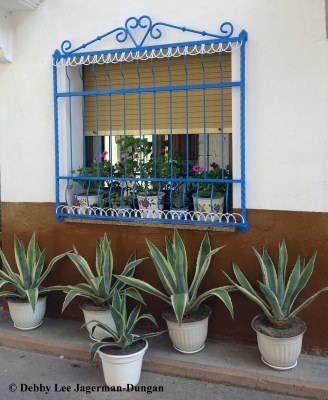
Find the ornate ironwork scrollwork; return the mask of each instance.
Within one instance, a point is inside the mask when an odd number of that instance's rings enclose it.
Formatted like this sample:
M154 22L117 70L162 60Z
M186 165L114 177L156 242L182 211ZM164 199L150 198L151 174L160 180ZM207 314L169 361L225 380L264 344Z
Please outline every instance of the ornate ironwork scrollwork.
M142 47L149 37L155 40L157 40L163 36L163 28L168 28L199 35L203 37L213 38L217 39L228 38L232 36L234 30L233 25L229 22L224 22L220 25L219 34L210 33L205 31L201 31L188 28L184 26L180 26L162 22L153 23L150 17L146 15L144 15L138 18L132 17L127 19L123 27L119 27L108 32L100 36L98 36L92 40L72 49L72 43L68 40L63 41L61 45L61 54L67 55L68 54L72 55L82 49L84 49L94 43L112 35L115 35L115 38L118 43L123 43L130 39L133 43L136 49L137 50ZM58 54L59 50L56 50L55 54ZM141 33L141 38L137 38Z

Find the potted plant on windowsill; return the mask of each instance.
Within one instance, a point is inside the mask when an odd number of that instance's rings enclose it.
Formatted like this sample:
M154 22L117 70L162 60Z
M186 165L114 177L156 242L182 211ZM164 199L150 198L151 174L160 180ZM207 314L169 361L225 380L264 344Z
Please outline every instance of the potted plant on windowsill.
M224 212L224 207L225 195L227 187L227 184L223 183L217 183L206 182L202 183L193 183L192 185L194 209L199 219L203 219L203 213L211 213L216 214ZM221 169L219 165L214 162L210 164L211 170L206 172L206 179L228 179L230 176L229 168ZM195 178L201 179L205 178L203 166L195 165L192 169Z
M65 291L66 295L62 308L62 312L75 297L83 297L88 300L80 305L84 315L85 322L92 320L97 320L107 324L114 328L114 324L110 310L108 305L112 298L115 290L122 291L126 285L117 279L112 285L114 264L110 243L106 234L97 242L96 249L96 274L93 273L87 261L79 254L75 248L73 253L68 253L68 256L74 264L85 280L85 282L76 285L58 286L53 287L53 289ZM136 259L135 251L128 260L122 272L122 276L129 277L133 276L135 269L144 259ZM90 336L94 340L100 340L107 336L107 333L98 328L92 333L93 324L88 324L87 326ZM134 288L127 288L125 294L141 302L144 302L138 291Z
M95 207L99 207L102 202L102 194L105 181L94 179L98 177L104 177L108 176L109 172L109 162L105 158L108 153L109 152L105 151L101 153L100 152L99 156L94 158L90 166L81 167L74 171L72 173L81 179L74 179L76 188L74 188L76 200L76 204L81 208L80 212L83 213L89 208ZM92 177L93 179L87 179Z
M140 315L140 305L134 308L129 316L126 308L126 295L124 290L121 295L114 289L112 302L110 308L115 326L115 329L103 323L96 321L90 321L89 324L95 324L92 329L94 330L100 328L107 333L107 337L100 342L92 344L90 352L92 364L98 351L102 362L105 383L109 386L113 386L127 388L127 385L137 385L140 379L143 357L148 347L148 343L145 338L153 337L161 334L165 331L159 332L136 335L134 331L136 324L142 319L148 319L158 326L153 316L149 314Z
M146 187L146 189L139 187L137 194L138 207L141 218L161 218L161 212L164 208L164 204L165 192L151 188Z
M191 200L190 196L189 191L184 183L176 183L172 185L172 188L168 191L167 200L170 205L170 214L173 219L187 219L189 214L189 208L191 204Z
M153 173L152 142L149 142L147 138L142 139L129 136L121 139L117 142L120 147L121 159L114 167L114 173L115 177L134 178L151 178ZM130 192L132 193L131 200L136 209L138 203L138 211L135 213L143 218L157 218L161 216L158 210L163 210L164 200L165 193L157 189L156 185L143 181L126 181L126 184L130 184ZM136 201L132 198L136 193Z
M132 196L128 188L117 188L113 189L109 188L105 188L110 192L108 194L104 192L102 204L102 208L106 210L111 209L113 214L117 216L128 215L131 210L132 202Z
M142 165L141 174L143 178L149 178L149 181L142 181L138 182L137 189L137 198L139 213L142 218L161 218L164 207L164 203L165 193L160 182L152 182L151 180L155 175L155 168L156 170L156 176L161 177L160 171L157 167L159 166L159 160L154 160L151 154L150 160L146 162Z
M159 178L174 179L185 174L185 162L181 154L175 150L171 152L167 150L168 141L164 141L162 144L162 154L155 157L152 153L149 160L142 165L142 176L145 178L149 178L150 180L139 184L137 196L139 210L143 210L141 213L151 217L160 218L163 214L157 210L163 211L165 203L165 195L169 192L169 188L172 183L171 181L159 182L151 178Z
M260 314L253 319L252 326L256 332L259 349L264 363L273 368L282 370L294 368L301 351L303 335L306 329L306 325L301 319L296 317L302 310L310 305L323 291L327 291L328 287L322 288L298 306L293 308L294 302L309 280L313 272L316 253L311 257L307 264L299 256L286 284L286 272L288 257L287 249L284 241L279 246L279 252L278 267L275 266L265 246L261 255L254 249L260 265L264 282L258 282L262 295L257 293L236 264L233 264L233 270L237 283L226 274L230 282L242 293L261 308L264 314Z
M5 271L0 270L0 288L7 284L11 286L12 291L0 291L0 296L5 296L8 303L9 311L15 327L22 330L31 330L36 328L42 324L46 306L46 299L47 292L52 291L51 287L45 288L41 286L43 282L50 272L55 263L66 255L66 253L60 255L53 258L44 271L45 259L45 250L41 251L35 239L35 233L32 234L26 253L24 245L16 236L14 239L14 245L15 257L18 273L14 272L8 262L2 250L0 248L0 255L3 265Z
M166 257L149 241L147 241L150 254L161 282L167 294L163 293L144 281L131 277L117 276L122 282L151 294L159 298L168 304L171 307L163 313L163 317L167 321L169 334L175 348L180 351L186 353L194 353L200 351L203 347L207 336L208 320L210 313L210 308L202 303L208 298L212 296L218 297L225 305L233 318L233 308L228 291L235 290L234 286L217 287L198 295L199 287L209 267L211 261L211 257L219 251L222 247L211 249L210 240L208 234L206 234L201 244L198 254L194 276L191 285L188 284L188 263L186 250L183 242L176 229L174 232L173 242L166 236Z

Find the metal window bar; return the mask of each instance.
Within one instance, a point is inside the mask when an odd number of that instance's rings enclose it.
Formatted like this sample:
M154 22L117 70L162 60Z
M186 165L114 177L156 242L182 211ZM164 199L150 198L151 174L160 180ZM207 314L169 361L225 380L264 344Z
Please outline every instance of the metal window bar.
M142 220L146 218L156 222L213 225L234 226L246 231L249 225L246 218L245 161L245 44L247 40L247 34L244 30L235 38L231 37L233 29L232 24L224 23L221 27L221 36L163 23L152 24L149 17L144 16L138 19L134 18L128 19L124 28L117 28L81 46L70 52L71 43L64 41L61 50L54 53L54 64L53 71L54 93L56 169L56 213L59 220L69 216L75 218ZM82 97L83 117L83 139L85 135L85 102L88 96L94 96L95 100L96 143L99 155L99 120L99 98L107 97L109 110L109 141L110 145L109 168L104 177L98 159L96 176L86 176L84 160L83 167L84 175L73 176L73 153L72 100L75 96ZM128 136L128 120L130 116L126 100L128 96L137 96L139 129L139 173L134 176L127 176L127 147L124 145L124 176L113 176L113 105L117 96L123 99L122 124L123 137L125 144ZM118 61L122 84L120 88L113 87L109 68L109 60L104 61L108 83L108 89L100 88L94 63L91 67L94 80L94 90L89 90L83 85L82 90L72 90L66 65L66 77L68 81L68 91L58 91L58 77L57 70L63 60L70 65L78 65L81 79L81 62L86 56L86 66L90 61L90 57L94 56L95 63L102 64L106 54L125 61ZM241 162L240 179L227 178L224 174L224 135L225 131L224 108L224 89L235 87L240 88L240 130ZM202 177L190 173L189 158L190 114L190 94L202 92L203 133L203 160L204 169ZM211 90L218 90L220 110L221 158L221 178L212 177L209 172L209 143L207 105L207 93ZM168 148L169 172L168 176L159 176L157 161L157 138L159 130L157 118L159 114L158 108L159 104L157 95L167 93L169 106ZM184 93L185 131L185 173L177 177L174 169L174 159L173 137L175 133L176 109L176 93ZM59 145L58 102L60 98L68 98L69 112L70 160L71 172L65 175L59 173ZM173 190L182 186L182 208L186 207L186 197L191 187L196 185L196 210L198 207L200 186L206 184L210 189L210 212L197 211L173 212ZM153 175L149 177L143 174L146 158L143 127L144 111L142 95L152 94L153 144ZM148 36L155 40L162 36L163 26L212 38L199 41L177 43L157 46L143 46ZM222 51L225 51L222 44L228 44L226 49L240 48L240 81L223 80ZM87 205L76 207L68 204L67 192L63 203L60 194L60 184L63 180L67 184L72 181L77 182L77 189L82 184L87 184ZM117 41L122 43L129 38L136 47L102 51L78 51L113 33L116 34ZM188 67L188 49L193 46L201 56L201 68L202 82L190 83ZM140 211L136 201L137 185L143 185L145 200L148 200L148 187L157 188L156 211L146 209L144 213ZM218 44L219 58L219 79L215 82L207 80L205 60L206 52L210 53L214 49L213 44ZM131 196L131 208L116 211L110 198L115 182L120 186L120 204L122 208L123 188L129 188ZM173 80L170 54L176 49L179 51L184 48L183 58L184 83ZM162 49L166 49L168 82L158 84L154 67L154 59L160 56ZM236 184L241 186L240 213L228 212L229 188ZM219 185L225 185L225 213L213 212L215 188ZM102 190L107 193L108 207L102 207L99 200L96 207L89 203L90 188L94 184L98 185L98 199L103 196ZM137 85L127 85L124 70L124 62L134 63L137 76ZM143 84L140 69L140 60L145 60L150 54L150 60L146 61L151 71L152 85ZM139 45L131 32L135 27L143 27L144 21L149 21L149 28ZM161 194L162 186L167 189L169 209L163 209ZM233 47L234 42L239 46Z
M113 138L112 131L112 95L108 93L108 101L109 123L109 164L110 178L112 181L113 177L113 149L112 142ZM112 87L110 71L109 70L109 64L106 64L105 71L106 76L108 83L108 88L110 91ZM107 202L110 207L112 207L111 195L112 193L112 186L110 186L108 190L107 198Z
M225 132L224 127L224 104L223 87L221 87L220 89L219 87L220 95L220 101L221 125L220 129L221 137L221 164L222 168L221 173L221 179L224 179L224 171L225 167L224 158L224 147L225 149L224 136ZM220 83L223 83L223 73L222 58L222 54L218 52L219 60L219 67L220 79ZM228 210L228 206L229 196L228 185L226 185L226 191L224 199L224 204L225 210L224 210L227 214Z

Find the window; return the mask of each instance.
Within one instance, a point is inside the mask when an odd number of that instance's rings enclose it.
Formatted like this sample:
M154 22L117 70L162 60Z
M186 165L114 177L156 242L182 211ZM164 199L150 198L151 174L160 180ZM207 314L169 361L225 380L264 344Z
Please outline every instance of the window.
M156 222L221 226L237 226L247 230L245 199L244 136L244 48L247 36L244 31L236 38L232 38L232 24L222 24L223 37L161 23L153 24L148 16L128 19L124 28L118 28L99 38L108 37L115 31L119 42L129 39L136 47L115 50L79 52L99 40L98 38L69 52L70 42L63 42L62 52L56 51L54 55L56 152L56 210L58 218L70 217L95 219L152 221ZM147 38L158 39L159 25L203 35L207 40L165 45L142 46ZM232 52L240 52L240 79L232 79ZM148 22L148 30L138 43L132 31L137 27L145 27ZM238 127L234 127L234 121L238 121ZM236 112L240 117L234 118Z

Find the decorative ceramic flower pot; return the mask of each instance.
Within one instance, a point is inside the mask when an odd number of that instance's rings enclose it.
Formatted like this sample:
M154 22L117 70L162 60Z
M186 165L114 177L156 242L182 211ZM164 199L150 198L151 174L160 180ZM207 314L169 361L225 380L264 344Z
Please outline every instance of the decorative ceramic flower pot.
M164 206L164 201L165 193L163 192L159 192L159 194L153 195L151 196L147 194L147 196L145 193L141 193L137 194L137 198L139 209L140 216L143 218L161 218L162 213L158 212L158 210L163 210Z
M194 211L196 212L203 213L213 213L217 214L219 213L223 213L224 205L224 192L217 197L216 198L202 197L194 195L193 196Z
M184 318L181 324L172 318L172 312L167 311L162 314L167 323L169 335L175 349L183 353L192 354L200 351L204 348L208 330L208 321L211 311L208 306L203 305L203 315L198 316L192 315L188 318Z
M263 327L261 320L264 316L258 315L252 320L252 328L256 331L257 335L258 348L261 354L262 361L267 365L274 369L283 370L291 369L295 367L302 348L302 341L303 335L306 329L306 324L298 318L294 318L295 322L298 326L298 334L294 336L287 327L286 329L270 327L270 335L269 336L267 327Z
M99 200L98 202L99 197L98 194L89 194L84 193L76 195L77 205L82 208L85 208L99 206Z
M107 325L116 332L115 324L111 314L111 311L106 307L95 306L92 302L87 301L80 305L84 315L85 323L95 320L103 323ZM99 341L110 336L107 332L102 329L97 327L92 334L92 330L96 323L89 323L86 327L89 333L89 335L92 340Z
M144 346L138 351L134 353L130 354L123 355L119 355L120 351L121 350L117 350L117 354L107 354L105 349L103 350L99 350L99 355L101 359L105 381L107 386L120 386L123 388L127 388L127 385L137 385L139 382L141 373L143 358L144 354L148 347L148 343L146 340L142 340Z
M13 321L16 328L22 330L31 330L36 328L40 326L43 322L43 318L45 313L46 305L46 298L45 296L38 299L36 305L34 312L31 305L29 302L21 302L18 300L7 298L10 315Z

